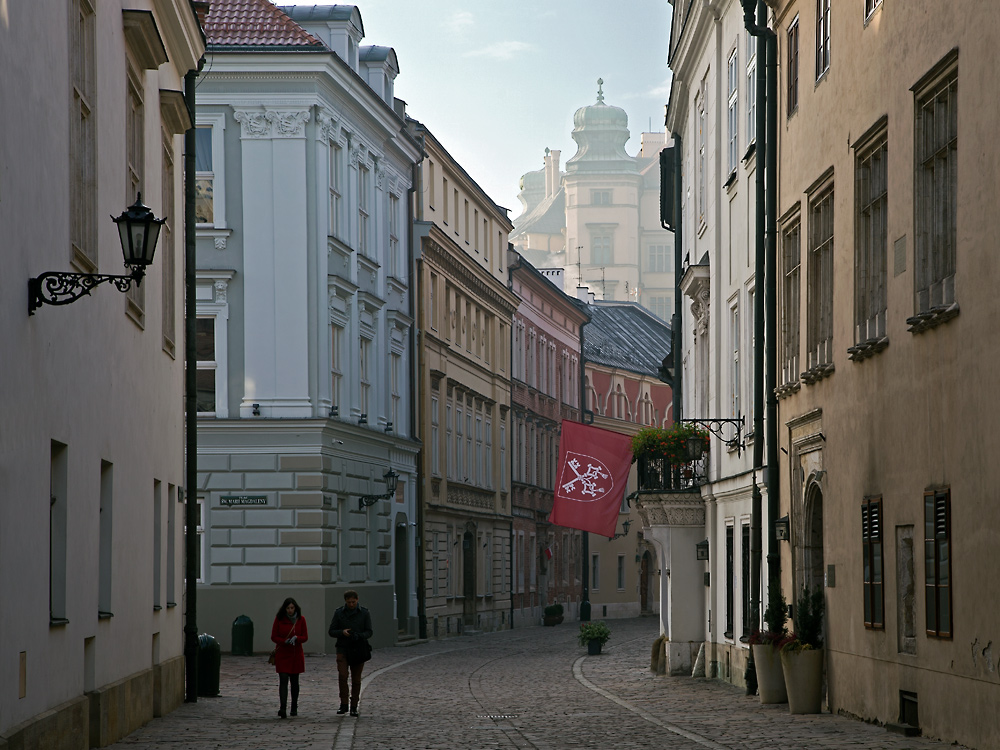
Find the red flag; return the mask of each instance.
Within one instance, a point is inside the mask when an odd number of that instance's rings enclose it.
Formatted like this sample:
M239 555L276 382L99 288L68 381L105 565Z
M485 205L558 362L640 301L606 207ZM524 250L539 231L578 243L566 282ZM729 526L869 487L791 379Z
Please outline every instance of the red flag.
M596 533L609 538L614 534L632 460L631 437L626 435L564 419L561 433L559 467L550 522L562 526Z

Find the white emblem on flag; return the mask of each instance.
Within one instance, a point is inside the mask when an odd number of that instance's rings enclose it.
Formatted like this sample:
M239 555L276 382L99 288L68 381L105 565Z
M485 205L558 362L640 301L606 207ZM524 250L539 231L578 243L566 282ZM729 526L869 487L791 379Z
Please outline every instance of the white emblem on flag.
M567 451L565 464L562 474L560 488L562 497L583 502L591 502L601 499L613 489L614 483L611 473L604 463L593 457Z

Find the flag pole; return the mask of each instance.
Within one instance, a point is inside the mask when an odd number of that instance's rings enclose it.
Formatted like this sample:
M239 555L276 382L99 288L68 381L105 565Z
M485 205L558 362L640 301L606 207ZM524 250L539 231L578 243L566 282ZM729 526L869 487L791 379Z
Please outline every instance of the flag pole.
M580 607L580 622L587 622L591 620L591 604L589 600L589 564L590 560L589 551L589 532L582 530L582 554L583 560L582 568L583 576L582 599Z

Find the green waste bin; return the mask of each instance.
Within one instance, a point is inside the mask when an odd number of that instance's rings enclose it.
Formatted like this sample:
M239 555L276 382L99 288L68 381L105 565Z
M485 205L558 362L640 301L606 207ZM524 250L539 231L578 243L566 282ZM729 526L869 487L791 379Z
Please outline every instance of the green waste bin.
M220 685L221 649L214 636L206 634L200 634L198 638L197 667L197 696L202 697L213 697L219 695Z
M232 627L231 652L232 656L253 656L253 639L254 629L252 620L247 615L241 615L234 620Z

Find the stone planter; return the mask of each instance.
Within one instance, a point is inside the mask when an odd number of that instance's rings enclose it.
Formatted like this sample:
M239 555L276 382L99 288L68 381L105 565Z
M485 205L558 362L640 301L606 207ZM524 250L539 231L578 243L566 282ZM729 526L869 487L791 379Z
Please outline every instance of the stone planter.
M564 619L562 615L558 615L554 616L543 616L543 626L554 626L562 623Z
M588 655L598 655L602 653L602 641L598 639L592 639L588 641Z
M821 713L821 706L824 653L823 649L808 649L797 651L781 651L781 660L790 713L795 714Z
M761 704L773 704L784 703L788 701L785 678L783 672L781 653L778 649L769 644L754 644L752 646L758 684L758 693Z

